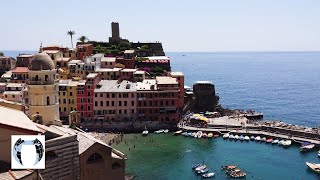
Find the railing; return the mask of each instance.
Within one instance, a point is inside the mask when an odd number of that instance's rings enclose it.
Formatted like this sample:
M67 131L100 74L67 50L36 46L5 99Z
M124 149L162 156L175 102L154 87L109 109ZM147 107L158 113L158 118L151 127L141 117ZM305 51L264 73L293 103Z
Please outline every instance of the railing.
M27 84L36 85L47 85L57 83L60 81L58 80L44 81L33 81L29 80L28 79Z

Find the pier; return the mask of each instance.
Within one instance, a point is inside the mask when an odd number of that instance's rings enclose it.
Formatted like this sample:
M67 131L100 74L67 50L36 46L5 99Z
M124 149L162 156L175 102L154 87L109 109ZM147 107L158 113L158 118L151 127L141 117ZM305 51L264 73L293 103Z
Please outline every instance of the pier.
M300 130L284 128L272 126L257 124L259 125L251 124L247 123L249 119L243 118L237 119L226 117L222 117L218 118L210 118L206 127L197 127L181 123L178 128L188 131L196 131L211 132L215 132L221 134L229 133L238 134L259 136L264 136L282 139L289 139L296 143L309 142L314 144L320 147L320 137L319 133L308 132Z

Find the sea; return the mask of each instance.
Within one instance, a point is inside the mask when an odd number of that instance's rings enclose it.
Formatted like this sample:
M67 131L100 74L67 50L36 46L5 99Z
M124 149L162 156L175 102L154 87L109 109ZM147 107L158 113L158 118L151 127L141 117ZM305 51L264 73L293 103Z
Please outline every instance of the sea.
M320 52L204 52L200 53L186 52L170 52L165 54L171 58L172 71L182 71L185 76L185 85L192 87L195 82L204 80L213 82L220 99L220 104L224 107L234 109L249 109L258 111L263 113L266 120L274 120L311 127L320 127ZM320 179L320 176L308 170L305 164L306 161L320 163L320 158L317 157L317 150L305 153L300 153L298 144L287 148L264 143L232 141L220 138L214 139L197 139L180 136L173 136L169 133L156 135L152 133L145 137L140 134L125 134L122 142L112 145L127 154L129 158L126 162L126 173L131 174L137 179L160 179L189 180L202 178L192 171L191 166L198 163L208 164L209 170L216 173L215 179L229 179L220 168L224 165L233 164L237 165L248 174L246 179L290 180L295 179ZM15 57L20 51L4 51L5 55Z

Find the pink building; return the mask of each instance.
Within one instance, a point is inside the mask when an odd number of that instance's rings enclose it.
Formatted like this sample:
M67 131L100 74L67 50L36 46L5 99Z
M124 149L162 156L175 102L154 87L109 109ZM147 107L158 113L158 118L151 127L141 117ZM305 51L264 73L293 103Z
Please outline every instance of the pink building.
M184 106L184 74L181 72L171 72L171 77L176 78L178 82L179 86L179 109L180 113L182 113Z
M117 80L101 80L97 87L94 91L94 117L100 124L104 124L104 127L108 126L108 122L131 122L135 120L136 110L136 84L128 81L123 81L121 82Z
M114 68L116 63L116 57L102 57L101 60L101 68Z
M23 102L23 91L25 84L23 83L8 83L5 88L5 90L3 94L3 99L14 102L21 103Z

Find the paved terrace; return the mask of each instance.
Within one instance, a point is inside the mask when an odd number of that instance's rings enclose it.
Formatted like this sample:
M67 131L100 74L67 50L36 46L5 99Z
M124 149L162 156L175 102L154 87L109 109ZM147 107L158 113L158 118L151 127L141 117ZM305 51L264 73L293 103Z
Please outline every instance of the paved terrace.
M282 127L274 127L270 126L258 125L248 124L246 117L235 118L231 118L224 116L225 117L214 118L210 118L208 122L208 127L204 128L195 127L186 125L183 124L179 126L182 129L192 131L197 131L216 132L220 134L228 133L241 134L253 135L257 136L258 135L263 136L274 137L282 139L290 139L297 143L302 142L306 142L304 141L310 142L320 147L320 135L318 134L297 130L281 128Z

